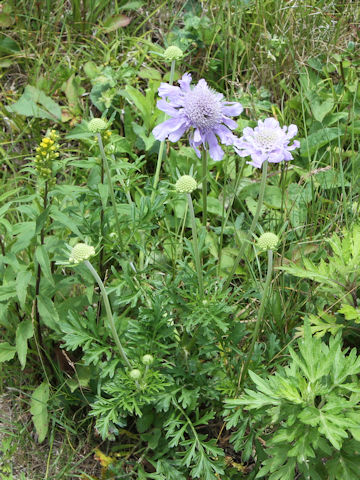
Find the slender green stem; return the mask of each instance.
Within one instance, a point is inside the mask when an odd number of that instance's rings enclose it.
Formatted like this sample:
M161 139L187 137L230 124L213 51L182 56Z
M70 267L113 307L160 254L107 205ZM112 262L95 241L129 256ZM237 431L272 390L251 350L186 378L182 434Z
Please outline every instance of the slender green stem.
M240 383L240 394L247 375L248 369L251 359L255 344L258 338L259 333L267 300L268 293L271 281L273 266L273 251L268 249L268 257L267 274L263 291L261 299L261 302L255 326L251 343L249 349L247 353L247 358L244 367L242 371Z
M159 182L161 166L162 162L165 145L165 140L161 140L158 155L156 168L155 173L153 186L153 190L151 196L151 204L154 200L154 199L157 187ZM169 84L172 85L173 83L175 71L176 60L173 60L171 63L170 75ZM164 119L167 118L165 114Z
M116 207L116 202L112 183L110 170L105 153L102 140L100 133L97 133L97 137L100 151L107 178L110 193L111 201L113 208L118 239L119 244L121 250L123 247L122 238L119 219L118 214Z
M249 230L241 246L238 254L234 262L233 266L223 287L223 292L228 288L242 258L247 242L251 237L254 232L256 226L260 215L261 208L263 204L264 195L265 191L267 174L268 161L265 161L263 165L259 196L256 211L254 216Z
M108 296L103 283L100 277L90 262L87 259L84 263L91 273L98 284L101 291L109 323L112 332L113 338L121 356L125 363L129 368L132 368L131 365L123 348L118 335L116 329Z
M187 196L192 228L193 246L195 261L196 268L198 279L199 289L199 293L202 300L203 297L203 280L202 271L201 260L198 247L198 240L196 222L195 216L191 194L188 193Z
M201 153L202 163L202 195L203 203L202 222L205 227L207 223L207 178L208 174L207 169L208 171L207 160L207 152L205 148L204 147Z

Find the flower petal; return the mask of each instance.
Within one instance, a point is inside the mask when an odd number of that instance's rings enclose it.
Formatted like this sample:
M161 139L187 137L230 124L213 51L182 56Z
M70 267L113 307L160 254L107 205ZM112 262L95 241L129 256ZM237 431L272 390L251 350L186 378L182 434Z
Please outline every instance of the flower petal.
M206 133L206 140L208 144L210 157L215 161L221 161L224 155L224 152L218 143L217 139L215 135L212 131Z
M264 128L275 129L279 127L279 122L275 119L272 117L268 118L266 118L263 123Z
M243 108L241 104L237 102L226 102L224 106L223 107L223 114L227 116L237 116L241 114L243 110Z
M176 130L181 127L183 123L183 119L174 118L170 118L162 123L155 127L152 132L155 138L160 141L165 140L168 135Z
M168 98L174 97L178 97L181 95L181 91L179 87L171 85L167 83L161 83L159 88L158 91L158 95L161 97L170 97Z
M219 136L221 143L227 145L232 145L236 142L237 138L227 127L223 125L220 125L214 129L214 133Z
M192 79L191 74L187 73L186 72L178 82L180 86L181 90L185 91L186 92L190 91L190 86ZM176 88L178 88L177 86Z
M232 130L233 130L239 127L238 126L237 122L225 116L222 117L222 122L229 128Z
M177 116L178 114L178 110L170 103L165 100L162 99L157 101L157 108L162 111L166 113L171 116Z
M189 128L188 122L185 119L184 122L182 125L180 125L178 129L172 132L168 135L168 139L172 142L175 142L179 140L182 136Z

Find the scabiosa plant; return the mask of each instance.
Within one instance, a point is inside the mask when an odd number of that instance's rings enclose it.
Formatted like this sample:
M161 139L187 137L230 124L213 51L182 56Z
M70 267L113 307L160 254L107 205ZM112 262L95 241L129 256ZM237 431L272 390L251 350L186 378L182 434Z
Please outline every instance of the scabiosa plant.
M247 235L248 240L254 232L259 218L265 192L268 163L278 163L284 160L287 161L293 158L290 152L301 145L296 139L291 146L290 141L297 133L297 126L293 124L289 126L280 127L279 122L273 118L268 118L263 121L258 121L258 126L253 129L248 127L243 130L243 136L236 140L234 147L238 154L243 157L251 156L252 162L246 162L262 170L262 175L259 194L256 211ZM243 242L232 268L224 285L224 289L228 288L232 278L238 266L243 254L247 242Z
M190 132L189 139L190 144L194 149L198 157L202 157L202 166L203 226L207 221L207 152L214 161L221 161L225 151L220 147L218 138L223 145L234 145L237 138L231 131L237 127L237 123L229 117L238 115L244 110L239 102L228 102L224 100L223 95L210 88L202 78L194 88L190 86L192 79L191 74L185 73L179 82L180 87L174 86L164 83L160 85L158 92L162 99L157 102L158 108L166 113L171 117L153 129L153 134L157 140L163 141L167 138L172 142L178 141L184 133ZM203 146L201 154L199 148Z
M218 137L223 145L234 145L237 138L231 131L237 127L237 123L229 117L240 115L243 110L242 104L235 102L226 102L222 94L210 89L205 80L201 79L195 87L190 86L192 79L191 74L185 73L179 83L180 87L174 86L164 83L160 85L158 92L162 99L157 102L158 108L172 117L154 128L153 133L156 139L163 140L167 138L172 142L178 141L183 134L191 130L189 140L197 155L200 159L199 146L204 146L213 160L218 161L223 158L224 153L218 142Z
M242 157L251 156L251 161L247 163L257 168L261 168L266 159L269 163L277 163L284 161L292 160L293 158L290 152L300 146L300 142L296 140L290 145L289 144L292 138L296 135L298 130L296 125L285 126L281 127L278 121L273 118L268 118L263 121L261 119L255 128L246 127L243 131L243 136L235 142L234 147L237 153Z

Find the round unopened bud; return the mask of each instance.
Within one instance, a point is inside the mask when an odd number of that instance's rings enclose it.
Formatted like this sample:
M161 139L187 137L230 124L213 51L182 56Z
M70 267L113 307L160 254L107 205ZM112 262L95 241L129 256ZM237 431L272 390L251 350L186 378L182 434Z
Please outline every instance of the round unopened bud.
M257 242L258 247L262 250L276 250L277 246L279 242L279 237L275 234L271 232L267 232L262 234L259 238Z
M107 124L103 119L99 118L93 118L93 119L89 121L88 126L89 131L93 133L97 133L102 131L106 129L107 128Z
M141 376L141 373L139 369L132 369L129 373L130 378L134 380L138 380Z
M154 361L154 357L150 354L145 354L142 358L142 363L145 365L151 365L153 362Z
M197 183L195 179L189 175L182 175L177 181L175 185L175 188L178 193L192 193L197 187Z
M171 61L178 60L182 58L183 54L182 50L176 46L170 46L165 50L164 55L165 59L169 61Z
M74 263L80 263L86 260L95 255L95 251L94 247L88 245L83 243L79 243L74 246L72 250L69 258L69 262Z

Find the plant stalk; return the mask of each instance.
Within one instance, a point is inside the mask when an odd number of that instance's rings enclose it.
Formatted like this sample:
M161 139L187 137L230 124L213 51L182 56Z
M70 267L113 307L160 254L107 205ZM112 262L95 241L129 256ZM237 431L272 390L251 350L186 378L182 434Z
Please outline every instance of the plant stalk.
M208 169L207 162L207 152L205 148L201 151L202 165L202 197L203 203L202 222L205 227L206 227L207 221L207 175L208 174L207 169Z
M127 366L131 369L131 365L123 348L118 335L115 325L110 304L108 296L103 283L100 277L92 265L88 260L85 260L84 263L91 273L98 284L101 291L109 323L112 332L113 338L121 356Z
M192 228L193 245L194 255L195 264L198 278L199 290L200 298L202 299L204 294L203 287L203 280L201 260L198 245L198 240L196 222L191 194L188 193L187 196Z
M111 201L113 208L118 239L119 244L121 250L123 247L121 232L120 225L118 214L116 207L116 202L111 177L109 166L106 157L101 136L101 134L97 132L97 137L100 151L107 178L110 192Z

